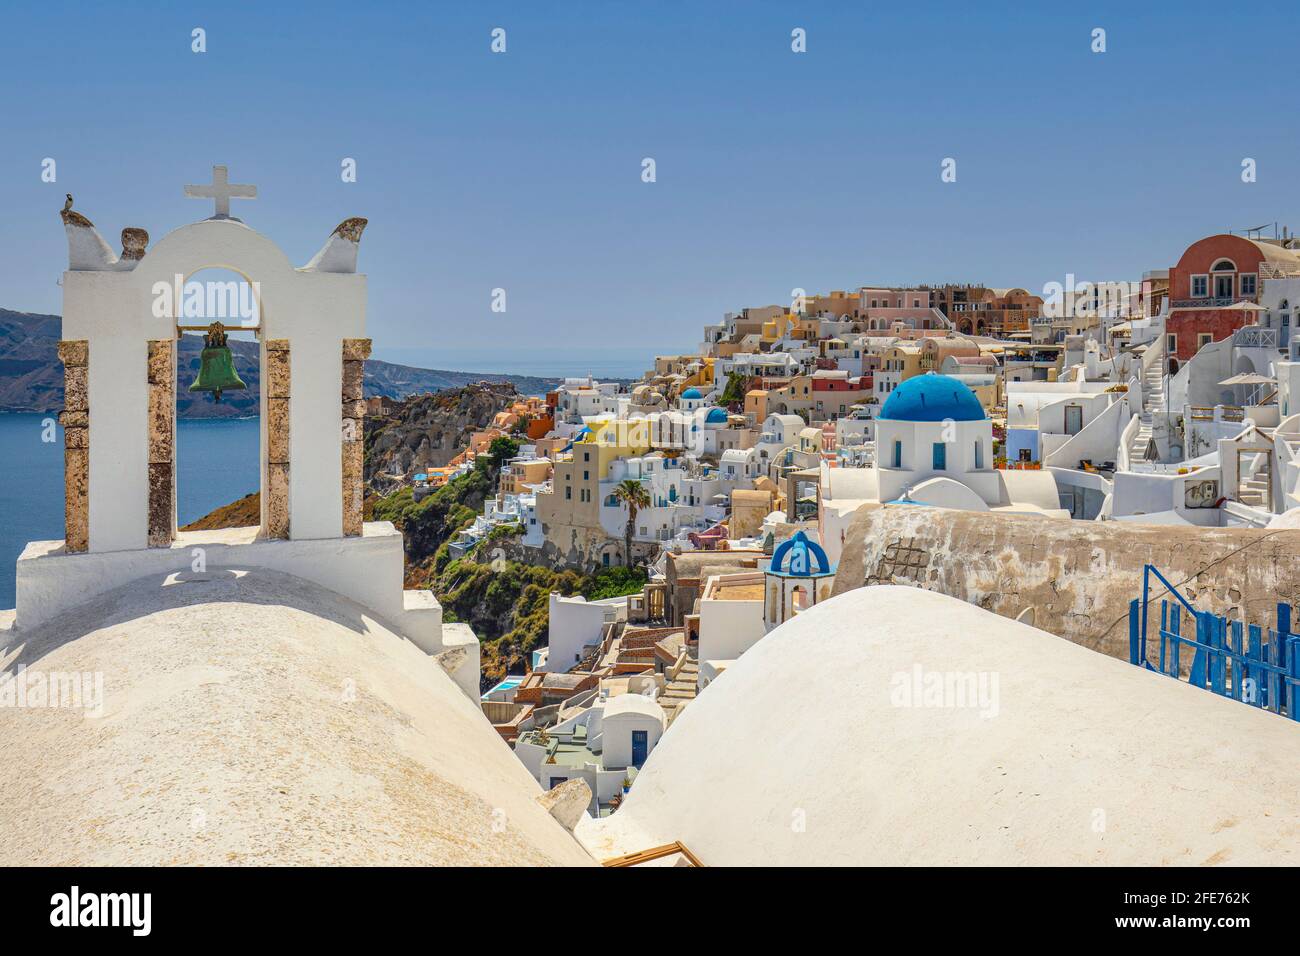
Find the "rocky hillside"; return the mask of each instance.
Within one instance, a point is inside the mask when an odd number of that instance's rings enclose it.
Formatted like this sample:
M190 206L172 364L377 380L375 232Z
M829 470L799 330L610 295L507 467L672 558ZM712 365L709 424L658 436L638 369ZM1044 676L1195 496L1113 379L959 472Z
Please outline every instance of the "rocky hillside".
M469 472L418 499L409 485L383 497L370 492L365 504L365 520L391 521L404 534L406 588L433 590L444 607L444 621L470 623L481 642L481 687L486 690L507 674L525 670L531 651L546 642L549 593L582 594L590 601L639 591L647 580L643 569L609 568L592 575L490 558L492 537L462 559L452 559L447 544L459 530L472 522L497 484L500 464L517 452L518 441L504 436L493 441L492 454L480 457ZM407 415L400 415L387 425L417 444L423 432L412 422L423 421L426 428L440 426L486 400L473 389L459 389L439 406L413 401ZM182 529L192 531L258 524L260 497L255 493L215 511ZM507 535L518 534L518 529L504 526L498 530ZM368 448L366 470L373 468Z
M55 345L60 337L61 319L55 316L0 311L0 410L13 411L48 412L60 409L62 404L62 366L58 363Z
M244 527L259 525L261 521L261 513L260 492L253 492L234 502L217 509L205 516L178 529L182 531L208 530Z
M62 367L57 358L57 343L61 334L60 316L22 313L0 309L0 412L53 412L62 406ZM224 394L221 403L213 403L206 394L187 392L199 367L203 336L196 333L182 336L178 357L178 414L184 418L241 417L257 414L260 383L256 343L247 339L230 338L236 368L248 389ZM541 394L555 387L559 379L422 369L375 360L366 362L365 395L381 395L396 399L482 382L508 382L524 394Z
M520 398L520 394L511 383L482 383L409 398L386 418L367 418L365 476L380 491L388 490L382 475L405 475L413 468L443 466L465 449L472 434L487 428L495 416Z

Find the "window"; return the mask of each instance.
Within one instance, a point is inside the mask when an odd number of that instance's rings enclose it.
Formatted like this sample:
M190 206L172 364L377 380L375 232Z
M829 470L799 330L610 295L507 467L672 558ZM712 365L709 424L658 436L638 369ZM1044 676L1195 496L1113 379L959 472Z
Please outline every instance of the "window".
M893 447L893 460L892 468L902 468L902 444L901 440L895 440Z
M1176 353L1177 349L1177 334L1173 333L1168 333L1166 346L1168 353Z
M1240 285L1240 292L1242 296L1252 296L1256 294L1257 288L1257 274L1242 274L1239 279Z
M934 470L946 470L946 444L942 442L935 442L932 447L932 466Z
M981 470L984 468L983 457L983 442L977 439L975 442L974 453L974 466L976 470Z
M571 500L572 494L571 496L572 488L567 486L565 489L565 500Z
M1213 338L1211 333L1198 333L1197 338L1197 344L1198 350L1212 343Z
M1203 298L1208 296L1208 275L1193 275L1191 278L1191 296L1194 298Z

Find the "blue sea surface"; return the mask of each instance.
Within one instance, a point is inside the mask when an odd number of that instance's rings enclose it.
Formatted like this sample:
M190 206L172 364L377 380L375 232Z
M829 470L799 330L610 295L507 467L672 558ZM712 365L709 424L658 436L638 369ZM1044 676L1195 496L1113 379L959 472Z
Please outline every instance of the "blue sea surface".
M51 443L42 439L52 433L45 424L52 414L0 414L0 549L0 610L14 607L15 562L28 541L63 538L63 431L55 426ZM230 420L179 420L177 430L177 523L184 525L259 488L259 421L255 418Z

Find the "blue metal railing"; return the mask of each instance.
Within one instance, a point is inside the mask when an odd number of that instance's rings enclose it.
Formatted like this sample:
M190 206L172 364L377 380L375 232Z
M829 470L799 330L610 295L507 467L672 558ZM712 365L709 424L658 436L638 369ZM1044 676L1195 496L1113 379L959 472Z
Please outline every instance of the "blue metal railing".
M1178 679L1185 679L1194 686L1300 721L1300 636L1292 631L1291 606L1277 603L1277 625L1274 629L1232 620L1206 611L1198 611L1153 565L1144 566L1142 597L1130 603L1130 663ZM1147 658L1150 593L1152 575L1176 601L1160 600L1158 663L1154 666ZM1184 609L1195 630L1188 634L1184 625ZM1193 654L1189 667L1183 667L1183 651Z

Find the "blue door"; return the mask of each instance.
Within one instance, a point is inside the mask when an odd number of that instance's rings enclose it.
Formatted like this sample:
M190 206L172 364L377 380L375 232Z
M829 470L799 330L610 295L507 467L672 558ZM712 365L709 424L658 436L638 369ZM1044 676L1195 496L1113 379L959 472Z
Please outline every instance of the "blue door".
M632 762L633 766L640 768L646 759L648 746L648 735L647 731L641 730L632 732Z

